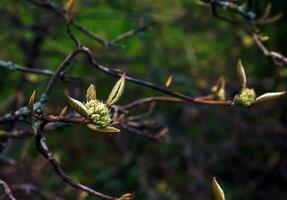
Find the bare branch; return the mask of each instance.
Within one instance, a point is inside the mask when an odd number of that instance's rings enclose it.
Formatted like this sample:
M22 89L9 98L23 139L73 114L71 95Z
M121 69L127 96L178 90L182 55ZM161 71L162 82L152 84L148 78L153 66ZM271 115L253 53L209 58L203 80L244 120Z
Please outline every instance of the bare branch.
M47 145L45 137L42 135L42 131L47 123L48 122L42 121L38 126L36 130L35 137L35 143L38 150L50 163L53 167L55 171L63 181L67 183L73 187L86 192L94 196L104 200L117 200L117 198L107 195L103 194L92 189L74 180L66 174L54 157L52 153L49 149Z
M0 180L0 184L3 188L9 200L16 200L16 199L13 195L11 190L6 182L4 182L1 178Z

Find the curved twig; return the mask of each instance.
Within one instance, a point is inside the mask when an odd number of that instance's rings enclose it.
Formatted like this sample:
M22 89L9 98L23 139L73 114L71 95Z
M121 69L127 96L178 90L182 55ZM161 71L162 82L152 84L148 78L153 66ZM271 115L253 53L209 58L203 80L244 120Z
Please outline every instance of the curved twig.
M52 153L49 149L47 145L45 137L42 135L42 131L47 123L47 121L41 121L36 130L35 135L35 143L38 150L50 163L53 167L55 171L60 177L63 181L67 183L73 187L86 192L94 196L104 200L117 200L117 198L107 195L103 194L92 189L74 180L66 174L54 157Z
M16 198L14 197L12 192L10 188L6 182L1 179L0 180L0 185L3 187L6 194L9 200L16 200Z

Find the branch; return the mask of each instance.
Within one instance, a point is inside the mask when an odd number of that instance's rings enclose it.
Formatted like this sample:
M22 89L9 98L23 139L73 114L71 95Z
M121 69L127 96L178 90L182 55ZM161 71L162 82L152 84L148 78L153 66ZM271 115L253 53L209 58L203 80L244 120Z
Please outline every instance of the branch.
M126 80L145 87L150 88L156 91L175 97L179 98L188 102L193 103L219 105L232 105L232 101L205 101L174 91L169 88L155 84L155 83L150 82L130 76L130 75L126 74ZM81 46L81 52L85 53L88 58L88 59L93 66L94 67L108 75L111 75L117 77L121 77L123 73L123 72L106 67L98 63L90 50L90 49L84 46Z
M179 103L183 101L179 98L177 98L166 96L159 96L157 97L153 97L141 99L137 100L126 105L121 108L127 109L131 109L139 105L149 103L155 102L159 102L174 103L178 102Z
M255 20L256 14L253 12L255 4L255 0L248 0L245 9L240 8L243 6L237 5L235 1L212 0L200 0L206 3L210 4L213 15L218 18L232 24L237 23L242 24L247 26L251 30L245 30L252 38L257 46L265 57L269 58L274 64L278 66L282 66L287 65L287 57L275 51L270 51L263 43L257 35L255 25L273 22L281 18L281 14L276 15L272 17L268 17L271 11L271 4L268 4L265 9L263 16L257 20ZM241 21L231 19L224 16L218 15L216 7L218 6L222 8L222 9L226 9L235 14L235 15L239 15L244 19Z
M258 35L254 32L249 32L249 33L253 39L255 43L262 53L277 65L280 66L282 66L287 65L287 57L277 52L273 51L269 51L267 48L260 39Z
M81 32L85 35L102 45L109 48L113 48L119 46L116 44L135 35L138 33L145 31L151 26L153 25L153 23L147 24L149 25L140 26L140 27L133 30L131 30L121 35L120 35L113 40L111 41L104 39L98 35L88 29L84 27L79 23L75 20L73 19L70 21L70 25L74 27L76 29ZM54 3L48 2L49 1L40 2L33 0L24 0L34 5L48 10L56 13L60 15L63 19L67 20L67 16L65 10L63 9L58 5Z
M129 31L118 36L110 42L112 42L112 44L115 44L127 39L141 32L145 31L150 27L155 24L153 23L149 23L151 24L144 25L137 28Z
M35 137L35 143L38 150L50 163L54 169L55 171L63 181L67 183L73 187L86 192L94 196L104 200L118 200L118 198L117 198L103 194L92 189L74 180L66 174L54 157L52 153L49 149L46 142L46 138L42 135L42 131L47 123L46 121L41 121L36 130Z
M37 69L26 67L21 66L12 62L9 62L0 60L0 67L5 68L3 69L13 70L21 72L34 74L48 76L53 76L54 74L54 72L50 70L46 69ZM79 79L75 77L68 76L64 73L62 73L61 75L60 73L59 79L63 81L67 81Z
M0 124L8 123L18 121L27 122L26 118L27 119L30 115L30 112L28 108L29 107L22 107L17 110L13 112L7 114L1 117L0 118Z
M1 178L0 181L0 185L3 187L6 194L9 200L16 200L16 199L13 195L11 190L7 184L8 183L4 182Z
M49 81L47 85L44 93L42 94L48 97L50 94L53 86L56 80L59 79L59 78L61 74L64 70L65 68L80 51L77 49L73 51L64 59L64 60L57 69L54 73L50 80Z
M33 132L32 131L24 130L14 130L10 132L2 131L0 129L0 138L4 137L5 138L21 139L33 136Z

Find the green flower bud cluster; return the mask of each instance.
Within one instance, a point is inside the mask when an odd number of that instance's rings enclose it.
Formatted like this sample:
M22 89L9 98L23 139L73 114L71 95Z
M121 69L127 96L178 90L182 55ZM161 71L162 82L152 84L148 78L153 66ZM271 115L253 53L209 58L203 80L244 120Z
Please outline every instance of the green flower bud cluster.
M107 126L111 123L111 118L110 111L106 105L106 104L100 101L96 100L90 100L92 101L88 101L85 106L86 106L88 113L90 118L93 122L95 124L102 128L106 127Z
M86 119L88 120L87 127L95 131L99 132L112 133L116 133L120 132L120 130L112 126L114 123L111 124L112 120L109 108L113 105L119 100L123 93L125 84L125 74L122 74L121 78L117 81L112 90L106 102L99 101L97 98L95 85L91 84L87 90L86 95L86 105L81 102L68 96L68 102L71 107L78 113ZM32 105L33 101L33 94L32 99L30 104Z
M237 103L240 104L245 105L243 106L248 106L252 105L255 101L256 97L256 94L254 90L253 89L245 88L246 89L242 89L239 95L236 100Z

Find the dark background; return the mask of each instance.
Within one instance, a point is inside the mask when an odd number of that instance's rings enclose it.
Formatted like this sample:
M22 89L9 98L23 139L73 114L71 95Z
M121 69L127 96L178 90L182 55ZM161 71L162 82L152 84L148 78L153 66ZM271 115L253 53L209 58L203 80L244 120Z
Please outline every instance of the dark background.
M251 107L231 106L233 107L189 104L158 104L152 118L158 120L162 126L168 127L169 133L166 140L160 143L124 130L120 134L112 136L96 133L80 125L72 125L47 133L48 144L57 157L65 171L73 178L102 192L116 196L131 191L135 192L137 200L146 199L212 199L211 180L215 176L224 190L228 200L251 199L286 199L287 167L286 151L287 143L286 131L287 109L286 96L273 102ZM254 88L258 95L266 92L286 90L287 66L277 66L263 55L254 43L252 39L244 30L244 25L234 25L213 17L209 6L203 6L198 1L146 0L82 0L77 2L73 17L83 26L105 39L111 40L125 32L138 27L141 22L156 22L154 26L120 43L120 48L107 48L72 28L73 32L81 42L92 50L101 64L128 72L134 76L162 85L169 75L173 75L172 89L193 96L207 95L219 76L224 75L227 81L226 91L229 100L240 90L236 74L236 64L238 59L242 60L248 79L248 86ZM0 0L0 60L13 62L26 67L55 70L65 57L75 47L66 32L66 22L54 13L31 4L24 0ZM1 137L2 145L2 157L0 165L0 177L10 185L18 199L41 199L35 194L28 195L22 190L12 188L23 184L29 184L34 186L49 199L57 197L64 199L95 199L63 183L46 160L36 150L33 137L23 139L11 140ZM57 82L46 110L46 114L57 114L66 104L65 89L80 100L84 100L85 92L90 83L97 85L97 94L100 99L106 99L116 79L92 68L84 56L79 56L71 65L68 72L85 80L66 83ZM33 90L37 89L41 94L47 83L47 77L0 68L0 115L26 105ZM282 13L283 17L279 21L259 27L262 33L269 36L266 46L283 54L287 54L287 30L286 15L287 5L285 0L272 1L272 15ZM128 82L124 94L118 105L123 105L137 99L161 94L150 89ZM256 8L258 15L262 14L268 1L258 1ZM10 130L15 124L0 126L0 130ZM52 1L62 7L63 1ZM148 108L143 106L139 110L144 111ZM4 162L9 157L10 164ZM18 129L24 125L17 124Z

